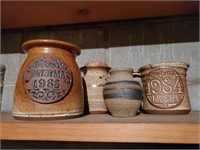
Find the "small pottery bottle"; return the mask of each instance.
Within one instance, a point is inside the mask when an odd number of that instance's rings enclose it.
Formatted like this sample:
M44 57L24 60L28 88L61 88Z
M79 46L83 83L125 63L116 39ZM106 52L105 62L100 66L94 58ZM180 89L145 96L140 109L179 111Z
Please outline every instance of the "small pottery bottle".
M186 81L186 72L189 66L189 64L182 62L165 62L167 63L163 63L149 64L144 66L139 69L139 71L141 74L142 81L143 83L143 87L145 94L144 100L142 108L144 112L144 113L155 114L187 114L190 112L191 108L188 93Z
M95 62L90 62L86 63L85 67L81 69L85 71L84 79L86 87L85 90L86 94L85 98L86 104L88 104L89 113L92 114L99 114L106 113L107 111L103 97L103 86L105 85L107 76L108 76L108 72L110 68L111 67L108 67L106 63L97 61Z
M28 52L28 56L23 64L19 73L16 85L14 97L13 110L13 115L15 118L24 119L28 118L37 119L53 119L67 117L73 117L82 115L84 106L83 96L83 92L81 76L79 68L75 60L75 56L78 56L80 53L80 49L76 46L72 44L61 41L53 40L38 39L25 42L22 46L22 49L26 52Z
M110 75L107 79L107 83L105 85L103 89L103 94L106 106L112 116L117 117L133 117L137 115L138 110L142 103L143 96L142 95L142 88L139 82L134 80L133 75L132 77L133 72L133 68L123 67L121 68L113 68L109 71Z

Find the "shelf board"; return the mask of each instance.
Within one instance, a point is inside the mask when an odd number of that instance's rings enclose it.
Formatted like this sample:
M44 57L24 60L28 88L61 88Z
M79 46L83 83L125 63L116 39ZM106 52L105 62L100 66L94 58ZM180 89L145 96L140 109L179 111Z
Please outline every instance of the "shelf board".
M199 1L168 1L162 0L160 1L114 1L116 2L108 1L46 1L2 1L1 4L1 25L2 29L8 29L28 27L32 27L52 25L60 25L69 24L86 23L108 21L121 20L143 18L160 17L164 16L183 15L190 14L199 13Z
M89 115L77 118L63 120L51 121L27 121L15 120L12 116L11 112L1 112L1 132L0 139L5 140L34 140L57 141L68 141L91 142L117 142L152 143L172 143L191 144L195 144L200 143L200 130L199 119L200 111L192 111L187 115L153 115L141 114L135 117L127 118L119 118L113 117L107 114L97 115Z

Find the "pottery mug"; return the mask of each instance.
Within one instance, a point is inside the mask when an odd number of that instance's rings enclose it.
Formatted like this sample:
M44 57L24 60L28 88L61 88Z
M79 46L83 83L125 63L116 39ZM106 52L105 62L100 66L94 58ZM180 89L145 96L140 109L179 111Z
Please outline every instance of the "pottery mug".
M144 101L142 106L142 110L145 112L143 113L156 114L187 114L189 113L191 109L188 92L187 88L186 77L186 73L189 67L189 64L184 62L165 62L161 63L150 64L143 66L139 69L139 73L141 73L141 77L143 84L144 94L145 92Z

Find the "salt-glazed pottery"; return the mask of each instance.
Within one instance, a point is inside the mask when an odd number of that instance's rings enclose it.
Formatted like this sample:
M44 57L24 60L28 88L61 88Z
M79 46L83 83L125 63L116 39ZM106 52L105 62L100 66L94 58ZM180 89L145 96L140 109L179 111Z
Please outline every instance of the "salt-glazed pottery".
M165 62L167 63L162 62L164 63L149 64L144 66L139 69L139 71L141 74L142 81L143 83L143 87L145 94L144 100L142 108L145 113L154 114L187 114L190 112L191 108L188 93L186 81L186 72L189 66L190 65L184 62Z
M122 67L120 68L113 68L109 71L110 75L107 79L107 81L103 89L103 94L106 106L112 116L117 117L133 117L137 115L138 110L142 103L143 96L142 95L142 88L139 82L134 79L132 75L133 73L133 69L131 68L126 67Z
M87 95L85 97L86 104L88 104L88 110L90 114L98 114L107 113L107 109L103 98L103 86L105 85L107 76L108 76L108 72L110 68L111 67L108 67L106 63L97 61L93 61L95 62L90 62L86 63L85 67L81 68L82 70L85 69L85 75L83 76L85 83L86 86L85 91Z
M19 73L16 85L14 97L13 110L13 117L24 119L29 118L37 119L41 118L46 119L53 119L60 118L73 117L82 115L83 111L84 104L83 97L83 90L82 85L81 74L78 66L75 60L75 56L78 56L80 53L80 49L76 46L72 44L61 41L53 40L38 39L25 42L22 46L23 51L28 52L28 56L23 64Z

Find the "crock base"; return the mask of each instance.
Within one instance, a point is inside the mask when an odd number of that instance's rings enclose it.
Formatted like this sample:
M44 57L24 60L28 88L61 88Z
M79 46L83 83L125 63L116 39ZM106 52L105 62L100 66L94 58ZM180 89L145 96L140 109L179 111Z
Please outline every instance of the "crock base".
M186 110L142 110L142 113L148 114L159 115L183 115L190 114L188 113L192 110L190 109Z
M58 114L51 114L47 115L49 114L42 115L40 114L41 115L37 114L17 114L13 113L13 117L18 120L56 120L67 119L79 117L83 115L83 112L78 112L76 113L68 113L64 114L66 113Z

